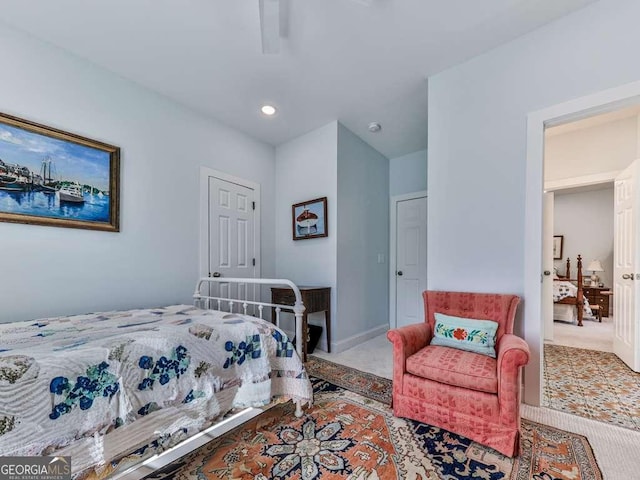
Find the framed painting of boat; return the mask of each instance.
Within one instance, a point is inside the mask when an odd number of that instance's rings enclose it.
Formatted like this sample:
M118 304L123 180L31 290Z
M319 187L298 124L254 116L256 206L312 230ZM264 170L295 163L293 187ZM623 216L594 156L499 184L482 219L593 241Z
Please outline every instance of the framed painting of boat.
M120 148L111 145L26 120L0 113L0 221L7 222L99 230L119 232L119 174Z
M313 238L328 237L327 218L327 197L323 197L292 205L292 218L293 240L300 240Z

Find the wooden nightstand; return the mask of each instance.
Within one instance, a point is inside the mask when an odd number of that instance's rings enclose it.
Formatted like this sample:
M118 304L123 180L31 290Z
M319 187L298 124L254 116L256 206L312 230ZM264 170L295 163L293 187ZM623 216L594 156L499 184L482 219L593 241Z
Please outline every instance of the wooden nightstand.
M304 340L302 343L303 353L303 362L307 362L307 342L308 330L307 317L309 313L325 312L326 335L327 341L327 352L330 353L331 327L330 287L308 287L298 286L305 309L302 319L302 336ZM292 289L287 288L271 287L272 297L271 303L283 305L282 310L293 311L289 308L284 307L295 303L295 296ZM272 308L272 322L275 323L275 308Z
M608 287L583 287L583 293L589 302L590 305L598 305L599 307L601 317L609 317L610 305L610 297L613 295L610 293L602 293L611 291Z

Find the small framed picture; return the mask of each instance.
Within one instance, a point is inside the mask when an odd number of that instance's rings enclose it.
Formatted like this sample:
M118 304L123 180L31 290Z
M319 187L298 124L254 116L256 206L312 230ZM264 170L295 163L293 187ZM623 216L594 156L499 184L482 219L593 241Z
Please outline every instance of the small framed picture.
M299 240L323 237L328 237L327 218L327 197L323 197L292 205L292 230L293 240Z
M555 235L553 238L553 259L556 260L561 260L563 257L563 235Z

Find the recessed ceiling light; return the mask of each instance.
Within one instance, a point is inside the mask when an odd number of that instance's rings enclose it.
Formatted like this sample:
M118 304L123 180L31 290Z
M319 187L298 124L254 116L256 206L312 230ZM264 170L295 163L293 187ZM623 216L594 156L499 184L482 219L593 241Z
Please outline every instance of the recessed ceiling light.
M381 131L382 127L380 123L376 122L371 122L368 126L368 130L373 133L377 133L377 132Z
M261 111L264 115L271 116L275 114L277 110L276 109L276 108L271 105L264 105L261 107Z

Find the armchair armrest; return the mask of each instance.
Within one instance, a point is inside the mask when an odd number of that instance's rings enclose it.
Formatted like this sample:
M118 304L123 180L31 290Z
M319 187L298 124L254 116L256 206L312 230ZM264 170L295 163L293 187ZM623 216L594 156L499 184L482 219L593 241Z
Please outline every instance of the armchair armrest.
M497 370L498 392L502 421L507 422L515 422L519 417L519 409L513 406L519 406L520 392L520 372L521 368L528 363L530 356L529 348L526 342L521 338L512 334L504 334L498 343L497 348Z
M500 373L504 368L515 367L515 368L526 365L528 363L530 355L530 351L527 343L521 338L512 334L504 334L498 343L496 351L497 351L497 358L498 372Z
M393 343L393 389L394 395L402 393L403 376L406 369L406 359L417 352L424 347L430 342L432 336L431 327L426 323L415 324L388 331L387 338Z
M394 362L398 356L404 360L418 351L429 343L432 336L431 327L426 322L417 324L410 325L396 329L387 331L387 338L393 343L394 355Z

